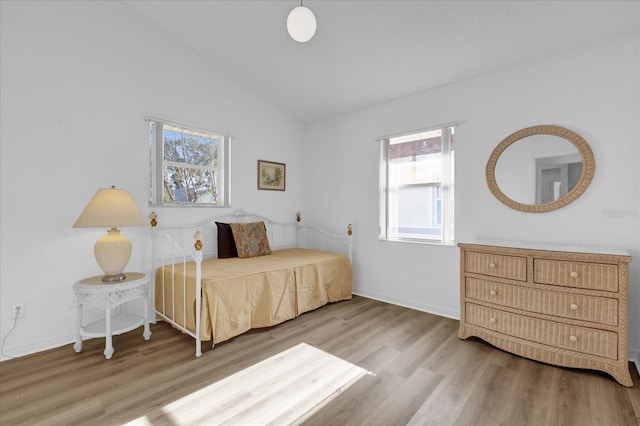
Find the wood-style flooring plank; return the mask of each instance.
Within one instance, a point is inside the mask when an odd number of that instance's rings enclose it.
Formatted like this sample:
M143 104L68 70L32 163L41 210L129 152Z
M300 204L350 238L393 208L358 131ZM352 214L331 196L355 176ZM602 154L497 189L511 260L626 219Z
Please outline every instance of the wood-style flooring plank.
M153 324L151 341L144 341L140 329L113 338L115 351L112 360L104 360L104 339L85 340L82 353L76 354L71 345L0 363L0 424L15 425L53 424L120 425L135 421L139 424L168 425L186 424L175 416L218 425L226 419L239 425L253 413L266 414L271 404L283 408L272 424L339 425L567 425L638 425L640 418L640 376L632 369L634 388L625 388L603 373L550 366L506 353L478 339L458 340L457 335L458 321L356 296L352 300L331 304L274 327L249 331L211 349L210 343L203 342L203 357L194 357L194 340L164 323ZM271 375L254 374L265 379L234 395L229 389L213 391L230 380L243 377L265 362ZM319 351L320 357L303 362L268 363L303 343ZM348 363L325 374L321 354L335 357ZM222 416L225 395L235 402L237 411L231 418ZM291 408L277 402L285 392L291 392L297 403ZM361 369L366 372L346 384L341 379Z

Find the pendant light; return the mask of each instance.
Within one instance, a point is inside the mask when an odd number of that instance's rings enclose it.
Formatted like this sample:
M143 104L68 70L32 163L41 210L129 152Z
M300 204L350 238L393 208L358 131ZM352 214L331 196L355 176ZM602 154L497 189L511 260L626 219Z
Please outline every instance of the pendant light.
M291 37L298 42L308 42L315 34L317 25L315 16L309 8L302 6L302 0L300 2L300 6L294 8L289 14L287 20L287 29Z

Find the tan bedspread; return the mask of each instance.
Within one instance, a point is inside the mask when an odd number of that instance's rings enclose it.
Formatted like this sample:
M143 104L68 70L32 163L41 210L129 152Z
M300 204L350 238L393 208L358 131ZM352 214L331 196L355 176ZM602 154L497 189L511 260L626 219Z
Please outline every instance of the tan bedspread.
M275 251L270 255L244 259L237 258L204 260L202 264L202 316L201 339L218 343L243 333L250 329L275 325L331 302L352 299L352 270L348 258L338 253L304 249L285 249ZM183 268L181 264L175 266L175 307L172 303L173 296L171 283L172 269L170 265L164 267L164 298L162 289L163 273L162 268L157 271L155 297L156 309L184 326L185 314L182 307L184 298L183 286L184 278ZM195 331L195 262L189 262L186 269L187 285L186 303L189 308L186 313L186 322L188 330Z

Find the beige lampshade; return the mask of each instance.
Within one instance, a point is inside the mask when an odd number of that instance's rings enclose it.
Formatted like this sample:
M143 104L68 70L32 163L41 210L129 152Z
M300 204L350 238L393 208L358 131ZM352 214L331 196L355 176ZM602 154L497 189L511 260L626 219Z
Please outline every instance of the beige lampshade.
M123 272L130 259L132 244L116 227L127 226L145 225L146 221L130 195L127 191L113 187L106 189L99 189L74 224L74 228L95 227L104 227L109 228L106 235L97 241L94 247L94 253L97 263L106 274L101 279L105 282L122 282L126 277Z
M112 186L111 188L105 188L99 189L76 221L73 225L74 228L97 227L105 227L109 228L113 227L146 225L146 219L145 219L130 195L126 190L118 189Z

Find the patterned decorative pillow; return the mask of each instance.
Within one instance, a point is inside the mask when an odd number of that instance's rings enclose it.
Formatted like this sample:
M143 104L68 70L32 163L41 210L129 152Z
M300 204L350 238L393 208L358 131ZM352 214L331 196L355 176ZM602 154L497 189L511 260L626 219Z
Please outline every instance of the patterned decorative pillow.
M218 258L229 258L238 257L236 246L233 234L230 225L227 223L215 222L217 227L218 253Z
M269 244L265 224L262 222L244 223L231 223L229 224L231 228L235 242L238 255L241 258L246 258L272 254Z

